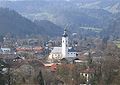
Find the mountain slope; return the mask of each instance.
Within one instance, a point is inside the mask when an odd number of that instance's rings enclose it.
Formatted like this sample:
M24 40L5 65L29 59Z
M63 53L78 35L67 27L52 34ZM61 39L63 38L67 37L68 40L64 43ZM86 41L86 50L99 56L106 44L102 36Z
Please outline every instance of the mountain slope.
M14 11L10 11L12 10L0 8L0 31L2 34L10 32L9 33L15 34L13 35L18 35L22 36L23 35L27 35L28 33L28 35L33 33L37 33L37 31L38 27L35 25L37 24L35 24L29 20L23 17L16 12Z
M1 5L4 7L7 7L15 10L24 16L32 20L48 20L56 24L64 27L66 24L71 25L77 29L81 26L85 25L94 27L94 26L103 28L105 25L105 27L108 26L104 23L107 23L113 18L111 13L109 12L107 7L110 6L111 8L112 4L116 4L117 2L109 0L107 4L106 0L24 0L22 1L1 1ZM104 18L106 17L107 17L105 21Z
M43 20L37 21L37 20L33 22L39 27L44 28L45 34L52 36L52 37L57 36L61 36L62 32L63 34L63 29L55 24L47 20Z
M79 27L94 27L103 29L108 27L109 23L116 17L113 16L116 16L120 11L119 6L120 0L25 0L19 1L15 0L17 1L2 1L0 2L0 6L4 7L8 7L8 8L16 10L18 12L27 18L33 20L33 21L36 20L40 21L43 20L47 20L52 22L62 27L64 27L68 24L72 32L76 31L77 31L81 28Z
M10 10L6 8L0 8L0 34L3 34L10 33L14 35L22 36L36 34L44 35L53 36L59 36L60 34L55 34L58 33L60 31L61 34L61 31L63 31L63 29L56 25L51 22L47 21L40 21L38 26L38 24L31 21L23 17L19 14L16 12L12 10ZM55 31L50 31L53 29Z
M106 33L114 39L120 38L120 17L119 17L115 20L113 20L113 23L112 21L109 27L106 32L108 32Z

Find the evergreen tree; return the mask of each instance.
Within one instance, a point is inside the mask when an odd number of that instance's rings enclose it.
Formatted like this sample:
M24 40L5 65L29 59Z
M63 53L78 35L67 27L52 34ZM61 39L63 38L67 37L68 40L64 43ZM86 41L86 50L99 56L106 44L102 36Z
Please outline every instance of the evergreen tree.
M42 72L40 71L37 77L39 84L40 85L44 85L44 80L42 74Z
M7 67L6 66L5 61L4 63L1 59L0 62L0 85L5 85L6 80L5 75L4 71L3 73L3 68Z
M4 38L3 40L3 35L0 35L0 42L2 42L3 44Z

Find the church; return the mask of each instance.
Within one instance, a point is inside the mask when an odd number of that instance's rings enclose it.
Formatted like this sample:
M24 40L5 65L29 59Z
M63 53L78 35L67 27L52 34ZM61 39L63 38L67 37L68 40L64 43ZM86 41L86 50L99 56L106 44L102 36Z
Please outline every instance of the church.
M52 51L51 52L48 57L48 61L50 62L54 62L54 60L59 60L65 58L75 58L77 54L77 53L74 49L73 47L69 47L68 38L67 30L65 29L63 34L62 37L62 44L61 42L62 46L63 47L53 47Z

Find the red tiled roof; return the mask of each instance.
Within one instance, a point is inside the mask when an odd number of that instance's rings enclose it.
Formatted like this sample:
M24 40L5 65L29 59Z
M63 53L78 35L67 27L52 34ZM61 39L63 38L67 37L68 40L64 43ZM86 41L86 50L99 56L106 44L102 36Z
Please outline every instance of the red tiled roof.
M28 47L20 47L16 48L16 51L42 51L43 49L40 45L39 47L35 47L31 48L33 47L29 48L30 47L26 48Z
M51 69L52 72L55 72L57 68L57 65L55 64L53 64L50 69Z

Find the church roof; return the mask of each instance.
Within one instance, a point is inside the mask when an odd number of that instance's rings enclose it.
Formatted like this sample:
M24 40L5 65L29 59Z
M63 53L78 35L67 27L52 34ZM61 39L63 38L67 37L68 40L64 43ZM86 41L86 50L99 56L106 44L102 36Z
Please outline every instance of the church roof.
M54 47L51 52L52 53L61 53L62 51L62 47ZM68 47L68 52L76 52L76 49L75 51L73 47Z
M61 53L62 51L62 47L54 47L51 52L52 53Z

